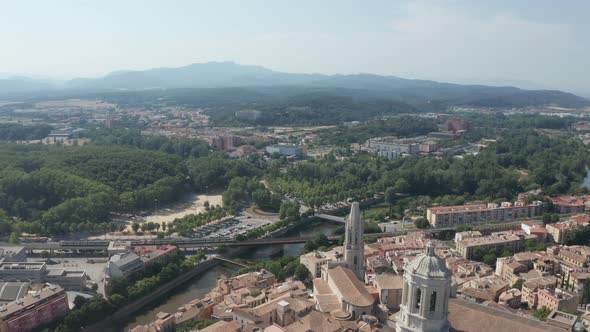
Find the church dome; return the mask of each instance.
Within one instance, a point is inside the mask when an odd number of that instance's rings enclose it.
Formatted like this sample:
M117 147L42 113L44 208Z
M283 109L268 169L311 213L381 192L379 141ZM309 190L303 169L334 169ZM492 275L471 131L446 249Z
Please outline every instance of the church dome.
M439 257L435 255L434 245L430 240L426 247L426 251L424 254L420 254L405 267L405 271L417 276L421 276L425 278L449 278L452 276L452 272L447 268L443 260Z

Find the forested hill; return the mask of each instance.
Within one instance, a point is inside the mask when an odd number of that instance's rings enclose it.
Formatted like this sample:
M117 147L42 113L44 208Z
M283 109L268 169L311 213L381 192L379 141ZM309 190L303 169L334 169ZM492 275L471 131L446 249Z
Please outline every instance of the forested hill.
M0 81L0 98L26 92L40 91L51 92L45 95L87 92L161 90L188 88L210 89L215 88L247 88L267 90L271 87L279 87L283 89L315 89L334 94L335 90L352 92L361 95L413 104L426 103L462 104L503 107L507 106L516 107L547 105L555 105L567 107L577 107L589 105L590 101L569 93L552 90L525 90L513 87L502 87L478 85L462 85L423 80L406 79L393 76L384 76L369 74L331 75L282 73L257 66L246 66L228 62L210 62L175 68L158 68L141 71L118 71L101 78L89 79L75 79L65 82L36 82L32 80L14 82Z
M141 136L138 131L119 132L115 131L106 132L90 133L101 138L92 145L66 147L62 146L0 144L0 237L11 231L53 235L67 233L104 231L114 225L109 223L111 212L129 212L154 208L155 204L163 204L175 201L186 191L221 188L228 184L231 176L254 176L259 171L251 165L241 160L230 160L222 154L211 153L207 144L196 140ZM15 222L9 222L9 217L13 218Z

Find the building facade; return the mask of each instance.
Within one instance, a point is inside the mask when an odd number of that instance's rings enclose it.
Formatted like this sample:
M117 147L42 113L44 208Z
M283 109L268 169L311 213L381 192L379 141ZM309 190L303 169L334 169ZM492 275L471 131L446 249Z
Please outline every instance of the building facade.
M498 250L498 249L502 250L506 248L515 253L520 248L522 241L520 237L514 234L504 234L497 236L492 235L488 236L469 238L457 242L456 249L464 258L471 259L473 256L473 252L475 248L491 249Z
M521 218L538 216L543 213L543 203L539 201L526 205L522 202L517 201L513 203L505 202L499 205L494 203L453 206L440 206L427 209L427 219L432 227L448 227L479 222L490 221L511 221Z
M39 327L60 319L66 316L69 311L67 296L63 288L53 285L49 285L41 290L5 305L0 306L0 332L27 332L32 331Z

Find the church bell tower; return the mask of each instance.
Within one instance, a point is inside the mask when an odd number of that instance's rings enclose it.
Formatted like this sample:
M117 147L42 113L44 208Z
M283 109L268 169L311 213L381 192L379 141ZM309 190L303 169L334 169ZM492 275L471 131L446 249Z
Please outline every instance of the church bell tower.
M396 320L396 332L448 332L450 328L448 317L448 305L451 289L452 274L442 259L435 255L435 246L430 240L426 247L426 252L418 256L404 268L402 299L399 315Z
M353 202L351 208L350 213L346 221L344 251L344 259L349 269L352 270L359 279L364 281L364 245L363 234L364 230L363 223L361 219L359 204L358 202Z

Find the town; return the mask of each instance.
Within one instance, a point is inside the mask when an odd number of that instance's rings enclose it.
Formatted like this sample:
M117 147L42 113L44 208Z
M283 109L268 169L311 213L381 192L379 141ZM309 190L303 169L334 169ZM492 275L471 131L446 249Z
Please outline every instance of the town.
M590 332L590 83L589 2L432 0L351 2L307 1L90 1L55 0L34 2L10 1L2 5L0 80L0 332L569 332Z

